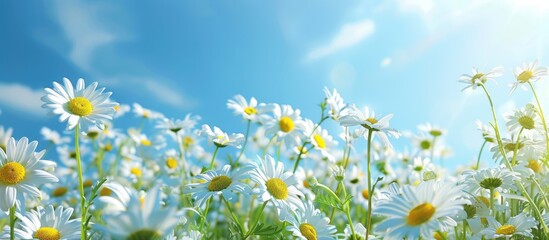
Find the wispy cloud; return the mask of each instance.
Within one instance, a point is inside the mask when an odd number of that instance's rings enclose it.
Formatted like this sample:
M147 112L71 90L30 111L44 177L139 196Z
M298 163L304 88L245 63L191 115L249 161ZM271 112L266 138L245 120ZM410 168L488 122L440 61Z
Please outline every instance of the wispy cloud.
M150 80L144 82L145 87L160 101L175 107L184 108L188 108L194 106L195 104L194 102L186 97L184 93L178 91L174 88L162 83L155 81Z
M110 31L98 21L103 13L108 12L108 5L101 5L92 3L77 1L57 1L54 10L56 18L66 37L71 45L68 54L69 58L80 68L87 71L91 70L94 54L98 48L114 42L117 38L115 31Z
M314 60L322 58L337 52L343 49L348 48L360 42L370 36L375 30L375 25L373 21L367 19L358 22L350 23L343 25L339 32L332 38L330 42L311 51L307 56L307 60Z
M41 108L42 103L40 99L43 94L42 90L34 90L27 86L17 83L0 83L0 103L4 108L8 108L22 113L29 114L33 116L45 116L46 112L45 110Z

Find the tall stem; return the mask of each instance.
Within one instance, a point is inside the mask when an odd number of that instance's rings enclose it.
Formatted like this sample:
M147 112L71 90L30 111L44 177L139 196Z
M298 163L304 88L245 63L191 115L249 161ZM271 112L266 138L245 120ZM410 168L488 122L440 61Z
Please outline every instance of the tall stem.
M481 156L484 148L487 142L486 140L485 140L482 145L480 149L478 154L477 161L475 168L475 170L478 170L479 168L480 163L481 159Z
M365 235L366 240L368 240L369 236L369 234L371 231L371 223L372 207L372 203L371 199L372 195L371 176L371 165L370 167L371 159L371 146L373 133L373 129L368 129L367 156L367 170L368 194L368 204L366 232L366 237Z
M15 221L16 221L15 214L16 207L15 205L11 207L9 211L10 223L10 240L14 240L15 239L14 232L15 227L14 229Z
M256 220L255 222L249 230L245 235L243 239L247 239L253 232L257 226L258 223L262 216L264 210L266 206L269 201L265 201L261 207L259 215Z
M83 179L82 166L79 145L79 125L77 124L75 128L75 150L76 154L77 166L79 186L78 186L80 194L81 214L81 240L86 240L87 236L87 229L86 225L87 219L87 213L85 205L86 201L83 183Z
M247 144L249 133L250 128L251 124L251 120L248 120L247 125L246 133L245 135L245 139L240 152L237 158L234 163L234 166L238 166L238 162L239 160L242 156L244 152L245 148Z
M514 172L513 168L505 152L499 130L497 118L492 100L490 95L488 91L484 85L480 84L483 89L484 90L489 101L494 121L494 125L497 142L499 150L503 157L505 165L512 172ZM545 223L541 214L541 212L522 183L523 182L518 182L518 187L519 185L520 190L531 206L532 207L537 219L542 227L544 234L549 235L549 227Z
M528 80L528 83L533 93L535 99L538 106L539 111L539 115L542 121L543 127L545 132L546 146L546 150L549 155L549 133L545 119L541 105L534 88L532 84Z
M219 148L217 145L216 147L213 154L210 165L208 169L208 170L212 170L214 166L216 156L219 149Z

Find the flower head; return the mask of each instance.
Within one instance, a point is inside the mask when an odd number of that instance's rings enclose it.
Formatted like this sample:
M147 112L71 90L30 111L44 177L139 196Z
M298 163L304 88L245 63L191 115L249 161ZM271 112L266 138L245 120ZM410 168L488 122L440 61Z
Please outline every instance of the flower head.
M537 61L538 60L534 61L529 64L525 64L524 63L522 67L517 67L514 73L516 80L517 81L511 84L510 85L511 88L510 93L513 93L520 84L523 89L526 89L523 84L525 83L529 83L534 82L538 80L543 76L547 75L549 71L547 67L537 67Z
M64 87L55 81L53 84L54 88L45 88L46 94L41 98L44 103L41 107L49 109L50 114L59 115L59 120L68 122L67 129L74 129L78 124L81 128L81 131L86 132L90 126L96 126L103 130L104 122L112 119L115 109L118 104L110 101L111 92L104 92L104 88L97 89L98 83L95 82L86 87L83 78L78 80L75 89L69 79L64 78Z
M472 75L464 74L460 77L459 83L460 82L467 84L468 85L461 90L464 91L470 89L474 90L479 86L485 84L488 80L492 80L493 78L502 76L503 74L503 67L495 67L490 71L486 73L478 70L477 68L473 68L472 71Z

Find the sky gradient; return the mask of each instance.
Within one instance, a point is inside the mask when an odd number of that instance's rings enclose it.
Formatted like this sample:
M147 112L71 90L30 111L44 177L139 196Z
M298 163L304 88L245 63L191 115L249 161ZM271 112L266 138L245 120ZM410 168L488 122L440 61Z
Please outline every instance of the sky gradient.
M460 1L398 0L375 3L368 1L173 1L160 3L152 1L24 1L0 1L0 109L0 125L14 128L14 136L40 140L39 130L44 125L61 131L65 126L54 117L46 117L40 101L44 89L68 76L74 82L81 77L89 83L96 81L113 93L112 100L127 104L137 102L145 107L159 111L170 117L183 118L188 112L202 116L202 123L219 126L228 132L243 132L245 127L240 117L234 116L226 107L226 101L237 94L256 98L261 102L275 102L301 109L303 117L318 119L318 103L324 98L323 87L336 88L347 102L360 106L367 105L382 114L394 113L392 126L398 130L416 131L417 124L429 122L447 129L446 144L455 150L446 167L473 161L482 142L474 120L490 121L491 116L485 96L480 92L467 93L459 92L464 86L458 82L458 77L476 67L487 71L496 66L505 66L505 75L489 85L500 114L531 101L531 93L519 90L510 95L508 85L514 81L513 70L524 63L536 60L543 66L548 66L549 42L549 3L542 1ZM544 79L536 84L544 106L549 106L549 86ZM408 144L407 140L396 140L395 147Z

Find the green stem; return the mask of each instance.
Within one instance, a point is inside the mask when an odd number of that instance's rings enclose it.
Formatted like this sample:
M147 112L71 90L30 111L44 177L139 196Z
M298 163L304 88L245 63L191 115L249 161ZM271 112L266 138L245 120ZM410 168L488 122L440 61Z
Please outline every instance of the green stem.
M248 120L247 125L246 133L245 135L245 139L240 152L237 158L234 163L235 168L237 165L238 167L238 162L239 160L242 156L244 152L245 148L247 144L250 128L251 124L251 120Z
M493 117L495 123L494 124L495 132L499 150L503 157L506 167L512 172L514 172L513 168L509 161L505 152L499 130L497 118L492 100L490 94L486 88L483 84L479 84L485 92L489 101ZM542 227L543 227L543 231L545 235L549 235L549 227L545 223L538 207L533 200L522 183L523 182L518 182L518 186L523 194L527 199L533 210L536 215L537 219Z
M484 148L487 142L486 140L485 140L482 145L478 154L477 161L475 168L475 170L478 170L479 168L480 163L481 159L481 156Z
M11 207L9 211L10 223L10 240L14 240L15 238L14 233L16 217L15 216L16 207L15 205Z
M269 201L265 201L262 206L261 206L259 215L256 220L255 222L249 230L245 235L243 239L247 239L253 232L257 226L258 223L262 216L264 210L266 206Z
M211 199L212 198L209 198L206 203L206 207L203 214L202 218L199 225L199 230L202 230L202 228L204 225L207 218L207 215L210 207Z
M305 151L305 149L306 145L310 142L306 141L302 144L301 148L297 149L299 150L299 152L298 156L294 165L293 171L294 175L299 165L300 160L302 159L302 155Z
M368 240L369 236L369 234L371 231L371 223L372 207L372 203L371 199L373 194L371 182L371 165L370 167L371 159L371 146L373 133L373 129L368 129L367 156L367 171L368 193L368 206L367 217L366 234L365 239Z
M345 213L349 222L349 223L351 230L353 238L350 239L353 239L356 235L353 222L350 213L350 205L348 201L345 208ZM347 199L347 195L345 187L343 185L342 192L343 190L344 199ZM339 181L339 184L341 184L341 181Z
M494 206L494 189L490 188L490 208L492 212L493 215L495 215Z
M518 149L520 142L520 138L522 133L524 129L525 128L521 128L517 136L517 137L514 148L513 153L513 155L511 163L512 166L516 166L516 160Z
M549 153L549 133L545 119L541 105L534 88L530 81L528 81L528 83L532 91L537 104L538 105L539 113L540 118L541 118L545 133L546 144L546 148L548 155Z
M341 181L339 181L337 186L336 189L335 194L338 195L343 184L342 185ZM336 208L334 207L333 206L330 216L330 222L331 224L335 213Z
M216 147L213 154L210 165L208 169L208 170L212 170L214 166L216 156L219 149L219 148L217 145Z
M86 200L85 195L83 183L83 178L81 158L79 146L79 125L77 124L75 128L75 148L77 164L78 176L79 186L78 186L80 194L81 214L81 240L86 240L87 236L87 229L86 225L87 219L87 211L85 207Z
M221 198L225 204L231 216L240 229L242 234L243 233L245 232L244 228L240 222L238 218L234 213L227 200L221 194Z

